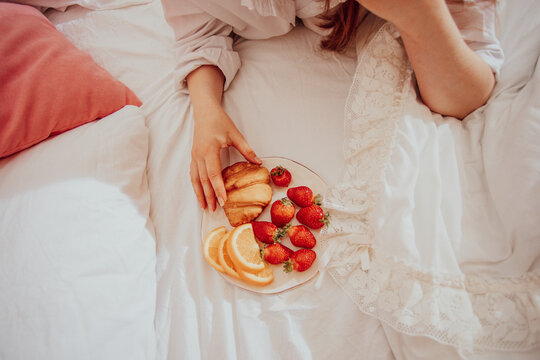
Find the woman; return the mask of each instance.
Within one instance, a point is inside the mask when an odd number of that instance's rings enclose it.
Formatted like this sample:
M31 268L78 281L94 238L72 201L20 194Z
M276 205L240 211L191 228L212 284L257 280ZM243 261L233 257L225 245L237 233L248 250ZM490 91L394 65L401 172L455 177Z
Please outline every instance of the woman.
M433 111L445 115L462 118L486 102L494 86L496 73L502 61L502 53L494 36L494 4L487 0L481 10L484 14L482 23L472 24L479 17L469 16L466 10L467 5L460 4L458 13L451 14L445 0L327 0L323 1L309 0L229 0L225 1L209 0L194 1L184 0L162 0L167 20L175 31L176 41L178 84L190 93L195 123L191 168L191 181L201 208L215 210L216 202L223 205L226 200L226 193L221 175L220 150L233 145L249 162L260 163L259 159L221 106L223 91L227 89L240 65L240 59L232 48L232 33L252 40L282 35L291 30L297 16L309 28L326 36L321 45L323 49L341 51L353 37L357 25L368 12L393 24L399 32L416 78L420 96L425 104ZM467 27L467 36L470 41L464 41L456 22Z

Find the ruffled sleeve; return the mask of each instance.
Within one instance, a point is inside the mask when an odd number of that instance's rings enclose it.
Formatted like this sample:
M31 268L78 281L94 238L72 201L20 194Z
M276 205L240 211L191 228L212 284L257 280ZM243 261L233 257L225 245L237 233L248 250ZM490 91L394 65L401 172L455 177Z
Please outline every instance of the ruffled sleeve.
M470 48L482 57L491 68L497 77L504 61L504 54L496 35L496 4L494 0L467 0L463 1L446 1L451 14L458 27L463 38Z
M176 82L182 91L187 91L186 78L192 71L203 65L215 65L222 71L225 77L224 91L228 88L241 64L239 54L232 49L233 41L231 34L233 30L231 26L206 13L194 2L187 0L162 0L166 20L174 31L175 37L174 51L176 60L175 75Z

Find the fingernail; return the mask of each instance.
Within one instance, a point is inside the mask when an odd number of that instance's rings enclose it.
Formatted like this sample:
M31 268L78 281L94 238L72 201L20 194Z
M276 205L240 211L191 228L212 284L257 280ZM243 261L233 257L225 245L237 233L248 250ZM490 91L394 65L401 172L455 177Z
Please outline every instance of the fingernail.
M218 197L218 201L221 207L223 207L225 203L225 202L222 197Z
M255 156L255 158L254 158L256 162L261 163L262 163L262 161L259 157Z

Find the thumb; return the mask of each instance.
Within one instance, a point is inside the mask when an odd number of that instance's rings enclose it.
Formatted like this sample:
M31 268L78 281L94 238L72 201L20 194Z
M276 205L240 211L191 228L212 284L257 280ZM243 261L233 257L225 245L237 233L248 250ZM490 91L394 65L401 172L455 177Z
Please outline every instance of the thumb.
M239 131L235 131L230 134L232 145L243 155L245 159L253 163L260 164L263 162L258 158L253 149L252 149Z

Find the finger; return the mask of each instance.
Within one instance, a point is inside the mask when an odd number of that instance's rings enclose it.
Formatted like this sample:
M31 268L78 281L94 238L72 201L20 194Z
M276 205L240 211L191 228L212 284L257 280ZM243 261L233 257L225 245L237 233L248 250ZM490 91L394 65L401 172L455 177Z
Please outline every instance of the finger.
M233 146L249 161L253 163L261 164L262 162L257 156L254 151L249 145L242 135L239 131L234 131L236 132L231 133L230 136Z
M200 206L203 211L206 207L206 203L202 186L200 182L199 174L198 171L198 167L195 161L191 160L190 171L190 175L192 186Z
M205 198L209 208L213 211L216 209L215 196L212 186L207 174L205 162L203 161L198 161L197 164L200 180L204 193Z
M210 181L215 194L216 194L219 203L222 208L227 198L227 196L221 172L220 153L220 149L217 149L217 152L210 154L205 158L207 174Z

